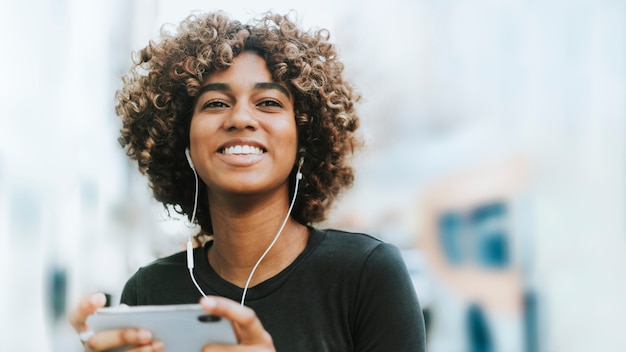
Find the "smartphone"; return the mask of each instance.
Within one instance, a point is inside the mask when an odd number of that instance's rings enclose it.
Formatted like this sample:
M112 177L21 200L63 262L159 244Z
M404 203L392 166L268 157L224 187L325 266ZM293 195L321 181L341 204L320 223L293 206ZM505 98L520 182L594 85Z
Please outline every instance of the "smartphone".
M208 314L201 308L200 304L182 304L180 305L134 306L105 307L98 310L87 318L87 325L95 332L106 330L133 327L143 328L151 331L154 338L163 341L165 351L200 351L203 346L210 343L221 344L236 344L237 340L231 323L227 319ZM124 351L134 346L127 346L113 351Z

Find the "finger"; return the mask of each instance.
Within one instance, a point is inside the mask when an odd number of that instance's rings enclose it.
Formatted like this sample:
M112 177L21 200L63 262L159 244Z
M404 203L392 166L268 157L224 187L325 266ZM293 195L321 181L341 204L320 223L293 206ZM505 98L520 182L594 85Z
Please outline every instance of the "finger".
M161 351L163 347L163 342L153 340L151 332L145 329L133 328L124 329L108 330L96 333L86 343L89 348L96 351L101 351L124 346L135 346L134 348L128 351Z
M201 351L202 352L275 352L274 348L262 346L262 347L257 346L245 345L205 345Z
M227 298L212 296L208 297L203 297L200 302L204 310L208 313L224 317L230 320L233 324L240 344L248 345L273 346L272 339L268 332L264 328L261 322L253 310Z
M155 341L150 344L139 346L135 346L130 348L125 345L123 351L128 352L160 352L164 351L164 344L160 341ZM103 350L95 350L88 346L85 346L85 352L108 351L114 351L109 349ZM117 351L117 349L114 350Z
M68 319L71 324L77 332L82 332L87 330L86 321L87 317L98 309L106 305L106 296L102 293L97 293L90 296L84 298L80 300L78 305L69 313Z
M124 351L128 352L160 352L164 351L164 346L162 342L160 341L155 341L149 345L141 346L127 350Z
M164 348L163 344L159 341L156 341L149 345L139 346L131 349L123 350L126 352L160 352L164 350Z

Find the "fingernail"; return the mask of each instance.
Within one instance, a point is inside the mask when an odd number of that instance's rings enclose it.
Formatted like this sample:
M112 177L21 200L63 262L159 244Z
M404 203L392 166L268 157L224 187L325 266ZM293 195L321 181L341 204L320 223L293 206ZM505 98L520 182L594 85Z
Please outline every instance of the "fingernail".
M93 295L92 295L90 301L91 299L91 303L98 306L104 306L106 303L106 296L102 293L97 293Z
M152 339L152 335L150 331L144 330L139 330L138 335L139 340L143 342L144 342L148 341Z
M164 345L162 341L155 341L154 343L153 341L152 347L154 350L161 351L164 347Z
M201 303L207 308L214 308L217 304L217 302L214 298L210 297L203 297Z

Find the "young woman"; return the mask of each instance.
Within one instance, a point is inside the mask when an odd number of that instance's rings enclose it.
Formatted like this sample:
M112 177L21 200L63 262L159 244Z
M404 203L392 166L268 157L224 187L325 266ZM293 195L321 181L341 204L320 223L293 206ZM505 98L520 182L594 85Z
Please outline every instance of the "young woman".
M225 13L217 12L186 18L173 33L163 33L160 42L152 42L138 54L138 59L117 95L116 111L123 121L120 140L128 155L137 161L140 171L148 176L155 198L200 225L193 254L193 270L188 270L186 252L159 259L139 270L126 282L120 302L129 305L157 305L201 302L206 312L228 318L235 328L238 346L206 346L204 351L425 351L423 315L407 271L397 248L364 234L319 229L311 225L322 220L336 195L353 182L353 171L347 160L358 143L355 133L359 123L354 105L360 97L342 77L343 66L325 30L303 31L287 16L269 13L248 25L230 19ZM132 351L162 351L163 343L153 340L150 332L140 327L89 334L83 341L87 349L98 351L134 344ZM87 332L86 317L105 303L102 295L96 294L81 301L69 317L78 333Z

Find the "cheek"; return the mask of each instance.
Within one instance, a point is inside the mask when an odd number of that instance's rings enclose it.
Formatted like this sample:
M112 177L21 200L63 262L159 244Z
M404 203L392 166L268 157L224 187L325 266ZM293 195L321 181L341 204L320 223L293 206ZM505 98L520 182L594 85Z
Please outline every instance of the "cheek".
M280 125L276 126L275 125L275 129L280 137L283 139L285 144L297 143L298 134L297 131L297 127L294 119L290 119L292 120L287 120L283 121Z
M196 118L192 117L190 124L189 131L189 138L191 143L193 143L193 141L197 134L199 130L199 124Z
M192 119L189 132L190 144L198 143L202 141L211 140L208 138L212 135L215 128L209 119L205 119L193 118Z
M282 130L281 139L282 148L285 152L285 156L287 156L284 160L289 163L294 163L297 155L298 143L298 135L295 123L291 123L286 125L284 129Z

